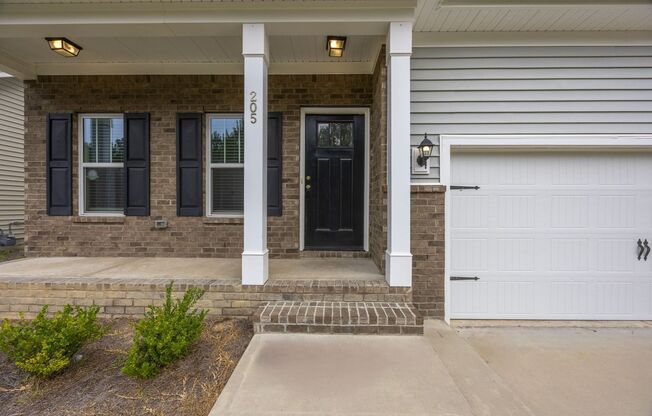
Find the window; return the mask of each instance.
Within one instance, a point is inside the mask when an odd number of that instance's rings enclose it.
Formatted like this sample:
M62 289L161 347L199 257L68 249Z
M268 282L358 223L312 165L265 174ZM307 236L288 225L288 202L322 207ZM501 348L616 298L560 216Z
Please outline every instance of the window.
M123 115L80 115L80 153L80 214L98 214L121 215L124 211L124 126Z
M208 153L209 161L207 165L208 211L210 215L223 216L243 216L244 194L244 128L242 115L211 115L207 117L208 127Z
M317 127L318 129L318 147L353 147L353 122L327 122L325 123L318 123Z

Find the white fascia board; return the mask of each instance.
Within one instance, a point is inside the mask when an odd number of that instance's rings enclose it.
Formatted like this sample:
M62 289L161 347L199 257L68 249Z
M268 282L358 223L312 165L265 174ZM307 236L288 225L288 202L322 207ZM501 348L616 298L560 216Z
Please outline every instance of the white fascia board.
M0 50L0 71L8 74L21 80L32 79L36 79L36 71L34 65L22 61Z
M618 45L631 46L647 46L652 45L652 31L588 31L584 32L415 32L413 38L414 47L467 47L490 46L614 46Z

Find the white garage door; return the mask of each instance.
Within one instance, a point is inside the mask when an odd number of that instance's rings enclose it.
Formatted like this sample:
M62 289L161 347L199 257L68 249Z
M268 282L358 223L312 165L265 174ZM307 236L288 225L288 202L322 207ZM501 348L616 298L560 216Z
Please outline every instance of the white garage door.
M450 219L451 235L451 318L556 319L652 319L652 254L644 261L647 250L643 245L643 257L639 260L638 238L652 245L652 153L633 153L539 152L525 153L507 152L453 153L451 165L451 185L480 186L478 190L452 190ZM479 280L466 280L476 276Z

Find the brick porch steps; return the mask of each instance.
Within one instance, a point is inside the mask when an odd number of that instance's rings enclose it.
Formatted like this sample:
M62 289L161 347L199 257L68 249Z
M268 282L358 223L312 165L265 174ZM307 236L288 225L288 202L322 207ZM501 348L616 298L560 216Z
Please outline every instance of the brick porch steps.
M423 319L413 305L408 302L350 302L328 301L272 301L260 306L253 318L255 333L309 333L354 334L403 335L423 335Z

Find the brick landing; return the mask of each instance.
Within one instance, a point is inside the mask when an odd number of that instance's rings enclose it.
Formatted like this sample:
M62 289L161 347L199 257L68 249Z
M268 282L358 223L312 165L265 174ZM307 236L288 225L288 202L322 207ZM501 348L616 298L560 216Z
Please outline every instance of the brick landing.
M408 302L350 302L328 301L272 301L260 306L254 317L254 328L256 333L313 333L403 335L423 335L423 319L413 305Z
M161 304L166 284L174 280L174 295L178 296L189 287L200 287L207 290L197 307L209 309L209 314L214 316L253 317L259 306L276 301L306 302L317 301L344 302L407 302L411 300L411 288L389 287L383 280L271 280L263 286L243 286L239 280L227 279L149 278L141 279L134 278L62 277L0 277L0 318L17 318L21 312L28 318L36 315L43 305L50 305L50 311L61 310L65 304L80 305L99 305L101 317L132 316L142 316L149 304Z

